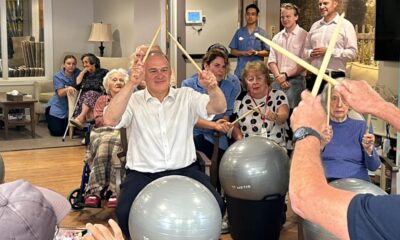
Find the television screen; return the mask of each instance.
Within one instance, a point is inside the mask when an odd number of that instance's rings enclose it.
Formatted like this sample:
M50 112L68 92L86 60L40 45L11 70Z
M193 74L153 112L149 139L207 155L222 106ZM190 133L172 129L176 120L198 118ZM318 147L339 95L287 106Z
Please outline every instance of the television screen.
M400 25L398 21L398 17L400 12L400 0L376 0L376 20L375 43L375 60L394 61L400 61Z

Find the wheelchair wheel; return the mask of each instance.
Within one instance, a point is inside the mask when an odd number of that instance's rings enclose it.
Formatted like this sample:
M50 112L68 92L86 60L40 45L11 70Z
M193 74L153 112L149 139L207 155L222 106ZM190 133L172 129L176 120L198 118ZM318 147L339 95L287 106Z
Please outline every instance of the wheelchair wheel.
M72 209L76 210L80 210L84 208L84 198L80 188L78 188L74 190L68 195L68 201L70 202Z

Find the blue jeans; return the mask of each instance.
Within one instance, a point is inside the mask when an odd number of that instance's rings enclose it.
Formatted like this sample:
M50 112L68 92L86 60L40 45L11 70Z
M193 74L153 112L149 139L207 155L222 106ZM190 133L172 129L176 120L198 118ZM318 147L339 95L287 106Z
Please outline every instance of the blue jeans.
M305 77L301 75L299 75L288 79L289 85L290 83L290 88L288 89L284 89L280 88L279 84L275 81L272 83L272 88L279 90L282 90L286 95L288 99L289 107L291 109L295 108L299 103L301 99L301 93L305 88Z

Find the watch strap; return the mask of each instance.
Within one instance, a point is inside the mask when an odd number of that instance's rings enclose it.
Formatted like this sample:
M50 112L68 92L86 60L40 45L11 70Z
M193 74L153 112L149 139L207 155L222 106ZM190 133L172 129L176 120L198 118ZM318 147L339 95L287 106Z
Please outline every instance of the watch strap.
M303 139L309 136L314 136L318 138L321 143L322 138L320 134L320 133L313 129L308 127L301 127L297 129L296 130L293 134L293 136L292 141L293 145L299 140Z

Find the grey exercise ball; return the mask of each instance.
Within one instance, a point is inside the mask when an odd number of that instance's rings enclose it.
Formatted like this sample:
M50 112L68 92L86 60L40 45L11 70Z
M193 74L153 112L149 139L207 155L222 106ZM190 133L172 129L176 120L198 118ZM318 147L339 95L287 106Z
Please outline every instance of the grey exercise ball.
M5 173L5 169L3 160L1 154L0 157L0 184L4 183Z
M150 183L138 194L131 207L129 215L129 229L132 240L144 239L155 240L168 240L166 239L186 240L190 239L197 240L219 239L222 219L220 208L213 194L204 186L200 182L184 176L178 176L174 175L160 178Z
M329 184L334 187L343 190L345 190L357 193L369 193L375 195L388 195L385 191L380 188L372 183L363 180L351 178L345 179L340 179L330 182ZM302 235L302 239L307 240L317 240L321 239L334 240L339 239L330 233L320 226L306 220L302 219L299 224L299 231Z
M224 191L228 196L245 200L261 200L269 196L278 195L284 196L288 190L289 174L289 159L285 149L280 146L273 141L261 136L252 136L236 142L227 149L222 158L220 165L219 173L220 181Z
M374 184L370 182L358 179L352 178L347 178L345 179L340 179L330 182L329 184L335 188L350 191L356 193L369 193L375 195L388 195L385 191Z

